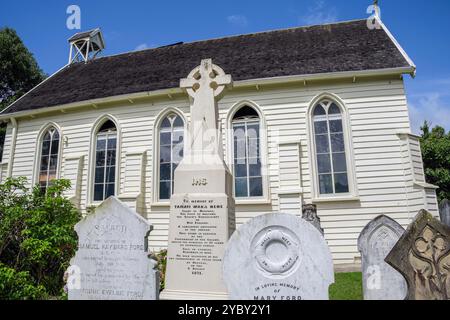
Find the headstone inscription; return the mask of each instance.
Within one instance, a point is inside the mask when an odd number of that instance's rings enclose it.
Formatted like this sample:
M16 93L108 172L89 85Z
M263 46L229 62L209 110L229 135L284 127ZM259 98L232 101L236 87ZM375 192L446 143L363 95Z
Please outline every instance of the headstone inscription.
M235 229L234 204L232 193L232 176L223 159L222 144L218 127L218 102L225 88L232 85L231 76L225 74L221 68L213 64L210 59L206 59L185 78L180 81L180 86L185 89L190 97L191 104L191 119L188 143L183 159L175 172L174 193L171 199L169 230L169 240L167 258L166 283L160 298L173 300L186 299L227 299L227 293L222 278L222 261L227 241Z
M256 217L240 227L232 236L228 244L224 258L223 268L224 280L227 286L230 299L243 300L327 300L329 296L329 287L334 281L334 272L331 254L323 236L313 225L303 219L290 214L274 213Z
M440 218L442 223L450 227L450 202L448 199L444 199L441 203L439 207Z
M425 210L421 210L388 255L385 260L389 264L401 273L408 283L408 300L450 300L450 227L441 223Z
M407 293L407 285L405 280L401 274L386 263L384 260L388 254L404 232L403 227L394 220L384 215L381 215L370 221L362 231L358 239L358 248L361 254L362 260L363 289L364 293L364 300L405 300Z
M75 256L71 261L71 265L68 270L68 279L67 283L69 300L157 300L159 293L159 273L156 269L156 262L149 258L147 250L147 238L152 228L147 221L115 197L111 197L106 200L90 214L80 221L75 227L79 240L78 249Z

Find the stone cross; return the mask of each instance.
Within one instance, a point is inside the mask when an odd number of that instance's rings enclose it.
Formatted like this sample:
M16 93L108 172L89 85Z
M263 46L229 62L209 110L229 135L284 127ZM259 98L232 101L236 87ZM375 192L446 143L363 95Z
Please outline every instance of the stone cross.
M217 121L218 117L218 109L217 102L220 98L225 88L232 86L232 80L231 75L226 75L224 71L218 66L213 64L211 59L206 59L201 61L200 65L191 71L187 78L180 80L180 87L186 90L193 102L191 106L191 123L190 128L191 142L190 140L191 153L196 154L210 153L219 150L218 127Z
M440 203L439 209L441 221L443 223L450 227L450 204L449 200L445 199Z
M189 94L191 105L191 114L189 143L183 159L175 171L174 186L174 193L171 198L168 247L165 287L161 295L163 299L187 300L208 299L227 299L227 292L222 277L222 261L227 241L235 229L234 201L232 193L233 178L224 160L222 150L221 135L218 129L219 116L217 102L227 86L231 86L231 75L226 75L222 69L212 63L211 59L207 59L191 71L186 79L180 79L180 86Z
M389 264L401 273L405 278L408 284L408 300L450 300L450 227L441 223L430 213L425 210L421 210L388 255L385 260Z

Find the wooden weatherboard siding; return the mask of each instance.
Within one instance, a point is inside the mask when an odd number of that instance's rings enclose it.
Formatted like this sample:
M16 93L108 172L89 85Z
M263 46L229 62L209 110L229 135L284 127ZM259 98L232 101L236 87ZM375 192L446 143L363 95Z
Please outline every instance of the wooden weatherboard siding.
M435 193L414 183L421 170L416 142L405 141L398 135L398 131L411 132L403 81L398 78L370 79L368 80L340 80L311 83L303 83L246 89L238 89L228 92L219 105L222 128L227 128L226 118L233 105L244 100L253 101L259 108L267 127L268 199L250 204L237 204L236 213L238 225L257 215L284 209L300 214L302 208L295 208L296 204L311 202L311 177L308 154L307 110L310 102L315 96L326 92L336 95L343 101L348 112L351 129L356 185L359 201L317 202L318 211L335 263L351 263L359 254L357 248L357 239L360 232L369 221L381 214L386 214L406 227L416 213L426 205L434 209ZM169 206L153 203L155 141L154 126L160 114L169 108L176 108L189 122L189 103L187 98L167 97L141 102L125 103L96 108L90 107L27 118L18 119L18 131L12 176L25 176L32 182L37 138L41 128L50 122L54 122L60 126L63 135L61 168L59 172L78 186L78 191L74 190L69 193L77 202L84 213L90 204L87 198L89 163L92 125L102 116L110 115L118 121L120 128L120 194L128 204L149 220L155 229L150 236L150 247L155 250L167 247L169 213ZM11 128L7 129L4 158L8 162L11 146ZM228 146L227 137L224 129L224 147ZM227 160L229 152L226 147L225 156ZM140 199L132 198L140 193Z

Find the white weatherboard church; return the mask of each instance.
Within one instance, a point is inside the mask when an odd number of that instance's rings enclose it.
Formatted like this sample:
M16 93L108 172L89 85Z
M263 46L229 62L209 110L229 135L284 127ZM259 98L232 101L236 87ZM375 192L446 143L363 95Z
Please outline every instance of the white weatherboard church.
M2 112L0 120L8 122L3 159L0 169L1 178L25 176L30 184L39 184L44 191L53 178L69 179L73 185L68 195L84 214L113 194L148 220L154 227L149 239L150 248L156 251L168 247L169 201L173 192L174 172L182 156L190 119L189 95L179 87L180 81L204 59L209 59L233 77L234 84L219 103L219 115L225 161L232 172L237 226L258 215L274 212L290 213L301 216L303 204L315 204L335 263L352 263L358 260L357 238L364 226L379 214L386 214L406 227L419 210L424 208L437 215L436 187L426 183L418 138L411 131L403 77L415 75L415 65L380 20L380 28L369 28L365 19L346 22L257 33L189 43L180 43L158 48L103 57L95 57L105 47L99 29L75 35L70 39L71 57L68 64Z

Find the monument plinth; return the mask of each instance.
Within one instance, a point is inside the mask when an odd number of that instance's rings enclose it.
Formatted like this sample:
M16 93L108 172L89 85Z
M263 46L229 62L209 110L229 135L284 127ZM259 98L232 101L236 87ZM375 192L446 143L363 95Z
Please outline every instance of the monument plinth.
M222 277L222 262L227 242L235 228L234 203L232 192L232 175L224 162L220 132L218 128L218 108L217 103L226 87L232 85L231 75L225 75L223 70L209 60L202 60L201 64L190 73L187 78L181 80L180 86L186 90L191 100L191 119L188 146L183 159L175 172L174 194L171 198L168 251L165 289L161 295L161 299L228 299L227 292Z

